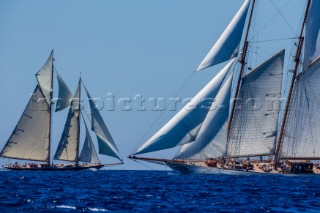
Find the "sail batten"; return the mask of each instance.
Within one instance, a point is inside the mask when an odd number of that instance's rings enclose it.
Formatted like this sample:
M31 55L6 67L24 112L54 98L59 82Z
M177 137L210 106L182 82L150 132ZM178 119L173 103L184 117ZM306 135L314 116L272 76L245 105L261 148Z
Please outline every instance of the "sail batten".
M242 37L242 33L244 28L250 4L250 0L246 0L238 12L227 27L220 37L206 56L198 67L197 71L213 66L231 59L237 56L238 52L239 45Z
M232 60L199 92L186 106L185 106L168 122L156 133L134 153L136 154L140 154L167 149L192 142L196 137L200 129L202 123L205 118L218 91L226 76L233 64L234 60Z
M233 120L228 138L227 155L229 157L268 155L274 154L277 136L277 129L278 117L280 109L281 94L281 90L283 75L284 51L283 50L265 62L253 71L244 77L242 79L239 92L238 101L237 101Z
M194 142L182 146L179 152L175 157L177 159L201 159L216 158L220 157L225 156L226 151L227 137L227 128L229 113L232 80L233 78L233 74L230 74L226 81L221 87L205 119L197 137Z
M49 107L41 90L40 86L37 85L23 113L14 130L0 154L1 157L5 157L9 158L30 160L41 161L48 161L50 156L49 151L50 142L49 138L50 126L50 111Z

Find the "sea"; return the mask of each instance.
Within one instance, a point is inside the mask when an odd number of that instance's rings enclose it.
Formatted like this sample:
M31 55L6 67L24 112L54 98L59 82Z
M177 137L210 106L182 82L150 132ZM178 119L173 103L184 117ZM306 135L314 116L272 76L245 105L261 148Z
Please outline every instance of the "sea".
M0 175L0 212L320 212L320 175L251 175L247 174L239 175L181 175L173 171L133 171L117 170L79 171L36 171L13 171L1 170Z

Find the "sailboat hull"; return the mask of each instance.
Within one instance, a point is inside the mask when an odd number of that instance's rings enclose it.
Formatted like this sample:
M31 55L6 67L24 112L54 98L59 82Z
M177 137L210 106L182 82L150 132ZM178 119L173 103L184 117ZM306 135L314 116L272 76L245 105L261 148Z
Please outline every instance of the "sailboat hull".
M10 165L8 166L4 166L4 168L11 170L15 170L34 171L77 171L89 169L100 169L106 165L80 165L76 166L76 165L58 166L40 166L34 167Z

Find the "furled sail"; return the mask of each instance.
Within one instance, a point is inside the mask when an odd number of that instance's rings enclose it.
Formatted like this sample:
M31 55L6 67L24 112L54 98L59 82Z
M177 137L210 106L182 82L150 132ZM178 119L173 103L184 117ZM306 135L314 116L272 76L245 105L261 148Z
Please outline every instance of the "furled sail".
M50 104L52 97L52 93L51 95L52 89L52 85L53 67L53 50L46 62L36 75L37 80L48 104L50 105Z
M213 66L231 59L232 58L237 56L239 44L241 40L244 27L250 3L250 0L246 0L240 9L220 37L206 56L197 69L199 71L208 67Z
M79 161L95 164L99 164L101 163L96 152L93 142L87 127L85 123L86 135L86 136L82 150L79 156Z
M170 148L187 143L194 141L203 121L209 110L212 102L232 65L235 60L231 60L200 92L168 122L155 134L144 144L137 150L135 154L141 154Z
M41 161L49 161L49 148L50 116L50 111L49 106L46 101L40 88L38 84L30 99L21 117L14 130L0 154L1 157L30 160Z
M310 7L310 11L309 11L307 20L306 25L305 46L304 57L304 61L305 69L307 69L310 65L312 63L317 59L320 57L320 5L320 0L312 0Z
M229 109L233 74L230 75L225 82L221 87L202 125L198 135L194 142L189 143L182 146L178 155L175 156L176 159L201 159L216 158L220 157L225 156L226 151L227 137L227 128L229 113Z
M80 128L79 123L80 109L80 92L81 86L80 81L72 101L71 105L62 135L56 152L54 158L56 160L73 161L77 161L79 146L79 134Z
M113 139L108 129L105 124L101 115L100 114L98 109L97 109L95 104L87 89L85 87L87 95L89 99L89 103L91 110L91 115L92 129L96 134L98 142L99 152L99 154L102 154L117 158L120 160L122 160L120 156L119 152Z
M283 50L265 62L249 74L242 78L238 99L236 106L234 118L232 122L228 140L227 156L234 157L269 155L274 154L277 136L277 127L281 96L281 88L283 76L284 50Z
M56 72L57 76L58 83L59 89L58 99L56 104L56 108L55 112L60 111L70 106L71 101L72 97L72 94L70 90L59 74L60 73Z
M293 91L285 128L283 136L281 149L279 155L280 158L320 158L320 130L319 132L320 120L319 106L320 100L320 61L317 61L304 72L299 75L296 80L294 89Z

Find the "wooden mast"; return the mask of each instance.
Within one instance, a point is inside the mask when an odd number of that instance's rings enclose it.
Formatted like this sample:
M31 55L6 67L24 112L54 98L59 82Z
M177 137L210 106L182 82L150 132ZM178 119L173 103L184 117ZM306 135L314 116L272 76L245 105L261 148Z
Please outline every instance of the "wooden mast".
M280 151L281 145L283 139L283 135L286 122L286 119L288 114L288 110L290 105L292 93L295 81L297 75L297 71L299 67L301 54L304 41L304 39L303 35L306 22L308 15L309 10L311 2L311 0L308 0L307 7L305 12L304 19L301 30L299 38L299 41L294 61L295 61L295 65L292 77L289 91L284 113L280 131L278 144L277 145L274 161L275 168L277 166L278 156Z
M51 78L51 83L50 100L49 109L50 113L49 120L49 141L48 154L49 152L48 163L50 166L51 162L51 141L52 137L51 139L52 123L52 110L53 100L52 102L53 96L53 78L54 66L53 62L54 64L54 51L53 48L51 53L52 55L52 65L51 69L52 67Z
M247 51L249 43L248 42L248 37L252 20L253 13L256 0L253 0L252 5L252 7L250 13L249 21L247 27L246 32L243 49L242 51L242 55L239 61L241 63L241 67L238 80L237 82L237 86L231 112L230 118L228 126L228 134L229 136L230 132L232 122L234 115L236 105L240 87L242 77L244 69L246 64L245 60L246 60Z

